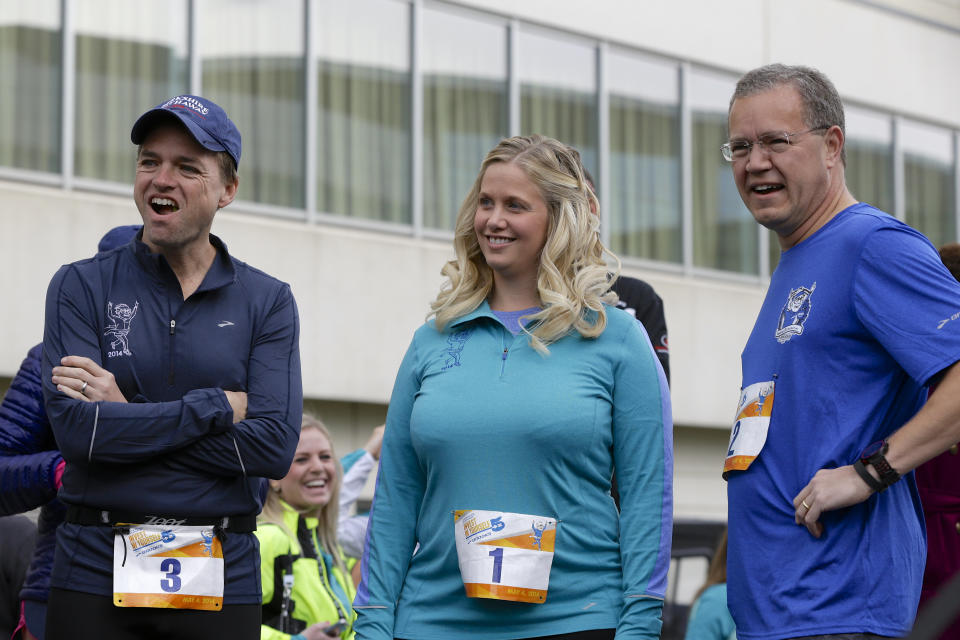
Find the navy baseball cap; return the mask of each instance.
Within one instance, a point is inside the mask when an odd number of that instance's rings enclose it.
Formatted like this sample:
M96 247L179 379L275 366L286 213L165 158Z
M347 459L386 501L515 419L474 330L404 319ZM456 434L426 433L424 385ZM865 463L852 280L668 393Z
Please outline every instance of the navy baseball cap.
M225 151L231 156L238 168L241 152L241 137L239 131L223 109L211 101L198 96L188 95L180 95L170 99L145 113L135 122L131 131L131 139L134 144L141 145L152 129L158 124L172 115L178 118L201 146L213 152Z

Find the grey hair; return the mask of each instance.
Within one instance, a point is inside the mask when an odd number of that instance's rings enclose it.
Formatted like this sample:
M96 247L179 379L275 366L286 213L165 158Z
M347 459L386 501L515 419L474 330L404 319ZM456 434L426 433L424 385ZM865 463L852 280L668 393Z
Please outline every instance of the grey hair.
M828 128L837 125L844 135L844 141L846 135L843 103L833 83L821 72L813 68L804 66L791 66L778 63L774 63L757 68L746 73L738 81L728 109L728 116L735 100L771 90L783 85L792 86L798 93L802 101L804 123L807 128ZM845 145L841 152L842 164L846 165Z

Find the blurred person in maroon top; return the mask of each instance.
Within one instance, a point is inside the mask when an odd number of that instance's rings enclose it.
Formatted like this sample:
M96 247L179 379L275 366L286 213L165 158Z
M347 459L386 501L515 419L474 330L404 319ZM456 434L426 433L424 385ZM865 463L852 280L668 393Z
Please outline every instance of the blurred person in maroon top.
M950 449L917 468L915 474L926 522L927 536L927 557L919 610L922 615L924 607L950 579L960 571L960 450L955 443ZM954 277L960 282L960 243L946 244L939 249L941 259ZM960 619L940 635L940 640L960 640Z

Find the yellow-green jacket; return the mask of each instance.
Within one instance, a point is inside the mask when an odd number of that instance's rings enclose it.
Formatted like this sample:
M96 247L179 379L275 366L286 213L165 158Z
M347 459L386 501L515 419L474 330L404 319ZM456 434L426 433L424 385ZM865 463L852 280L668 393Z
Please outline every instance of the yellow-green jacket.
M291 598L295 603L291 618L304 622L308 626L320 621L337 621L345 617L347 625L339 636L344 640L352 640L354 636L352 626L355 616L351 606L356 593L351 577L334 566L329 556L323 561L324 553L317 537L318 519L302 517L286 503L281 502L284 509L284 522L286 529L271 523L259 522L256 534L260 544L262 590L264 607L261 640L287 640L292 636L266 624L279 613L283 589L282 573L288 573L291 566L294 579ZM312 554L308 548L303 554L298 539L298 525L301 539L308 536L317 552ZM337 549L346 566L350 567L339 548Z

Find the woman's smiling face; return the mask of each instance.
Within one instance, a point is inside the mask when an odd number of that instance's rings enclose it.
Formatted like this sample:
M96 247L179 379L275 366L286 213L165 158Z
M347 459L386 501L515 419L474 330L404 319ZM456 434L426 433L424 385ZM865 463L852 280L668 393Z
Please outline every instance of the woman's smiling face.
M301 431L300 440L288 474L282 480L270 482L274 489L279 489L280 497L288 504L299 511L304 512L312 511L324 506L330 501L337 476L337 467L330 442L322 432L313 428L306 428Z
M482 179L474 221L474 229L487 265L493 270L495 278L520 279L536 279L539 267L540 255L547 239L548 208L538 188L527 176L521 167L513 162L500 162L488 166Z

